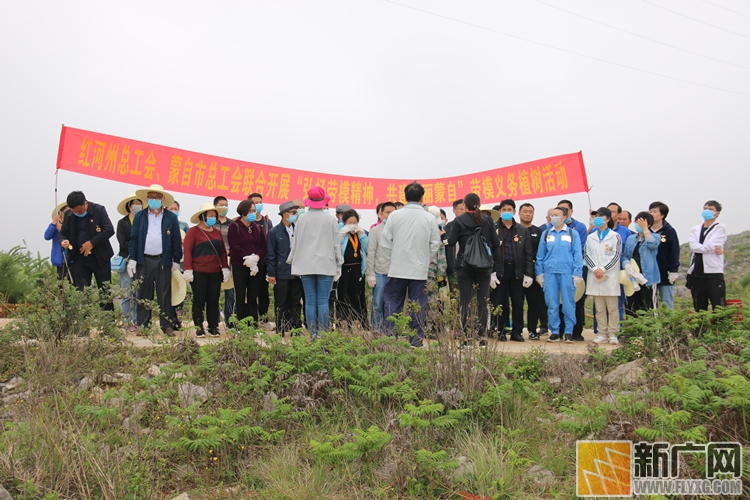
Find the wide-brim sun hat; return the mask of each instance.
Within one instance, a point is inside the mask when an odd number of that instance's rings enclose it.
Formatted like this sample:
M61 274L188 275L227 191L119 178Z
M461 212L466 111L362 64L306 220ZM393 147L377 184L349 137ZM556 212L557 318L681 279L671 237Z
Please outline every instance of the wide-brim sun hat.
M632 296L635 292L633 283L630 278L626 270L621 270L618 274L618 279L619 283L623 286L624 294L628 297Z
M164 190L162 186L157 184L153 184L146 188L140 189L135 192L135 196L139 199L147 206L148 200L148 192L160 192L163 196L162 205L165 209L174 203L174 196L168 192Z
M210 211L216 211L218 216L218 209L211 202L201 204L199 210L190 217L190 222L194 224L199 224L199 216L204 213Z
M118 204L117 209L118 213L124 216L129 214L127 204L132 201L138 199L143 203L143 200L138 197L135 192L130 194Z
M483 212L485 211L490 212L490 216L492 217L493 222L497 222L500 218L500 213L498 210L494 210L491 206L487 205L483 205L479 207L479 210Z
M325 190L321 187L317 186L313 186L308 192L308 197L304 201L305 206L314 209L321 209L325 207L331 201L331 196L326 194Z
M53 218L64 208L68 207L67 201L62 203L58 204L53 211L51 216Z
M173 268L171 278L171 305L176 306L180 304L185 300L187 289L187 284L181 272Z
M575 289L574 298L574 302L578 302L583 296L585 292L586 286L585 281L581 281L576 285ZM562 305L562 292L560 295L560 302Z

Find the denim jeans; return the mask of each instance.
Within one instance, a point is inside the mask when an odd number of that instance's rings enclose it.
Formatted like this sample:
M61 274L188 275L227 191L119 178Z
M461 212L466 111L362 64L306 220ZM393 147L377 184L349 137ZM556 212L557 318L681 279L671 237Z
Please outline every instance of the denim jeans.
M135 324L137 320L137 305L132 288L132 279L128 274L126 270L122 272L118 272L119 285L124 291L124 296L120 302L121 308L126 321L132 324Z
M674 310L674 285L658 285L658 290L660 297L661 302L665 303L669 309Z
M305 316L308 327L313 337L317 337L320 331L327 331L329 324L329 297L331 292L333 281L333 276L325 275L305 275L301 276L305 297Z
M383 290L388 277L384 274L375 273L376 281L376 285L372 293L372 303L371 320L373 329L377 331L382 332L384 316L383 318L384 308Z

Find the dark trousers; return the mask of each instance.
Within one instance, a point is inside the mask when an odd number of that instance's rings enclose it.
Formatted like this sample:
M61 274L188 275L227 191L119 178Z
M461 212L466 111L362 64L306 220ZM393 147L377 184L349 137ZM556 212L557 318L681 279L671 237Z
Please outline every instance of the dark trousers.
M714 277L710 275L698 278L691 279L691 292L695 311L708 310L709 300L713 311L717 307L726 307L726 296L725 283L723 273Z
M153 258L146 256L144 264L137 264L135 280L141 280L136 296L137 300L152 301L156 292L156 298L160 312L160 327L163 331L168 327L175 328L177 322L171 302L171 267L162 266L161 257ZM139 326L146 326L150 325L152 310L146 305L138 304L137 322Z
M572 331L573 336L581 336L582 334L585 323L585 309L586 293L575 303L575 324ZM582 277L585 283L587 278L588 270L587 266L583 266ZM560 323L561 325L565 324L563 311L561 306L560 311Z
M208 273L193 271L194 278L191 286L193 293L193 298L192 315L194 324L199 330L203 330L204 314L204 307L209 330L218 328L219 306L219 301L222 279L222 273Z
M302 308L301 301L304 294L302 282L300 278L293 278L291 279L277 279L274 288L276 331L282 335L285 333L302 326L301 317Z
M647 286L641 285L640 290L636 291L632 296L626 298L625 310L628 315L635 316L637 311L646 310L654 310L657 306L657 285Z
M338 318L350 322L359 322L362 328L367 328L369 324L367 320L367 309L365 301L365 283L361 270L362 268L360 263L348 265L342 265L342 274L337 283L337 304L336 313Z
M489 324L488 317L488 303L490 287L489 286L491 272L486 270L482 271L471 271L460 267L455 269L459 293L460 320L461 328L467 335L474 336L472 332L478 332L478 336L487 336ZM471 305L474 293L474 285L476 285L476 310L472 312Z
M509 322L511 318L511 313L510 309L512 308L512 334L522 334L524 324L523 313L523 306L524 292L522 279L517 279L515 275L515 265L513 261L504 261L504 273L503 277L499 277L500 282L495 289L490 292L492 301L493 307L501 306L501 313L493 317L493 326L498 332L503 333L509 326Z
M259 317L267 317L270 301L269 284L266 280L267 270L265 263L259 265L259 273L253 278L259 278L257 286L257 305Z
M77 257L75 263L71 268L75 287L81 291L92 284L92 275L96 280L97 286L102 292L107 284L111 282L111 268L108 260L104 265L100 265L92 254L87 257ZM100 303L102 310L109 311L114 311L114 306L112 300Z
M258 297L259 286L261 281L266 284L265 277L261 278L260 272L253 276L250 275L250 270L245 266L236 266L232 265L232 273L234 282L235 296L235 313L238 321L251 316L257 324L259 320Z
M409 300L419 303L419 311L411 311L411 328L417 331L417 336L410 339L411 344L415 346L421 346L424 338L424 330L427 302L425 291L426 280L420 280L396 278L389 277L386 282L384 289L384 313L385 319L384 323L385 331L388 335L394 335L394 324L386 318L403 311L408 289Z
M548 328L548 322L547 309L542 288L535 280L530 287L524 289L524 294L527 305L527 326L529 333L537 332L537 326L540 328Z

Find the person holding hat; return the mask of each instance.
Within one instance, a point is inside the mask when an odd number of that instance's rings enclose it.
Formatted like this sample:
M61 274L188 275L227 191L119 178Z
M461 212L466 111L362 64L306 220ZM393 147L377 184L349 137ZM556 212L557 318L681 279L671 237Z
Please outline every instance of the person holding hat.
M206 333L203 328L205 307L205 316L208 322L208 333L217 338L220 334L218 326L219 310L219 299L221 283L229 280L230 273L227 261L227 255L221 231L215 227L217 221L218 213L213 203L204 203L190 219L191 223L196 224L188 230L184 243L184 271L183 276L186 282L190 283L193 291L193 305L192 312L194 325L196 329L196 337L205 337Z
M237 207L238 218L230 224L228 232L228 239L230 247L230 259L235 292L236 316L239 321L251 316L258 325L261 315L259 309L259 294L261 290L261 281L265 284L265 276L260 273L260 269L267 252L266 234L262 227L256 223L257 212L254 203L249 200L243 200Z
M626 298L625 310L629 314L635 315L636 311L657 309L657 285L661 278L657 260L660 238L650 229L654 222L653 216L649 212L641 211L635 217L635 226L636 232L627 239L621 258L622 267L630 277L635 278L640 287L634 294Z
M291 250L291 243L294 236L298 211L298 207L293 201L288 201L280 205L279 212L281 223L273 227L267 235L267 252L266 256L267 282L274 286L275 314L277 331L283 337L288 332L301 327L302 323L301 317L302 309L303 287L301 279L291 274L291 266L286 262Z
M339 230L335 219L324 213L323 208L327 205L331 198L322 187L314 186L308 192L308 197L303 202L310 210L297 222L290 252L286 262L291 265L291 274L301 278L305 296L305 318L313 339L317 337L321 331L327 330L329 326L329 299L333 282L341 276L341 266L344 260L340 248Z
M129 245L131 234L132 224L135 214L141 211L143 207L142 201L136 197L134 192L118 203L117 211L124 217L118 221L116 233L116 237L119 244L119 250L118 255L127 260L129 253ZM123 290L124 295L120 301L121 309L126 320L129 324L127 331L135 331L137 322L137 303L134 292L132 288L132 279L126 269L118 273L118 281L119 285Z
M561 308L564 316L564 342L572 343L574 327L576 323L575 308L576 308L575 291L579 283L583 282L582 273L582 249L579 232L565 222L571 216L566 206L557 206L550 214L551 228L544 231L541 237L535 264L536 280L543 289L548 311L548 323L551 333L548 342L560 342L561 320L559 311Z
M72 274L67 262L68 257L67 248L63 249L58 240L59 230L61 229L63 221L65 217L65 213L68 209L67 201L58 205L52 212L52 221L49 225L44 234L44 239L52 242L50 261L57 271L57 279L62 280L66 279L70 282Z
M618 344L619 323L620 319L618 307L620 292L620 285L618 279L622 246L622 239L619 233L614 230L615 223L610 209L606 207L601 207L591 213L595 230L588 235L584 248L584 263L589 269L587 277L587 294L593 297L596 317L598 326L598 335L593 341L598 344L608 342L612 344Z
M183 254L181 236L177 215L165 209L174 202L174 197L159 185L154 184L147 188L137 190L135 194L138 199L147 201L148 208L135 214L132 225L128 253L129 260L127 268L128 274L141 282L136 297L140 300L152 300L155 293L160 312L160 328L168 337L174 337L178 322L172 303L172 270L179 270ZM147 327L151 320L151 308L140 305L137 314L139 327Z
M80 290L91 285L92 276L96 278L97 286L103 291L111 281L111 271L110 258L115 254L109 240L116 233L104 206L88 201L82 191L74 191L69 194L66 201L73 216L64 217L58 236L58 240L61 246L69 250L68 261L72 266L74 286ZM109 300L101 304L103 311L114 311L113 301Z

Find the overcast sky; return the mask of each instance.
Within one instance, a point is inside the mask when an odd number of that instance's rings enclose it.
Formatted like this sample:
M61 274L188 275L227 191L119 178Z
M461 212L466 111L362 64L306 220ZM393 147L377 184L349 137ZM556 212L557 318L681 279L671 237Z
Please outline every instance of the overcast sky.
M596 0L493 1L399 0L402 6L385 0L151 1L104 2L0 0L0 158L3 177L0 192L6 211L0 234L0 250L25 242L30 249L49 255L49 244L42 239L55 203L55 166L61 124L231 158L313 171L376 177L432 178L483 170L583 150L594 208L615 201L634 213L661 199L671 207L669 219L685 242L707 199L717 199L725 206L721 219L733 234L750 228L741 211L748 194L750 139L750 4L739 0ZM89 200L105 204L116 226L116 203L138 187L63 171L59 173L59 202L72 190L82 189ZM204 198L174 193L183 206L181 219L187 220ZM588 220L586 194L572 195L577 218ZM535 199L538 224L557 198ZM367 227L375 215L366 211Z

